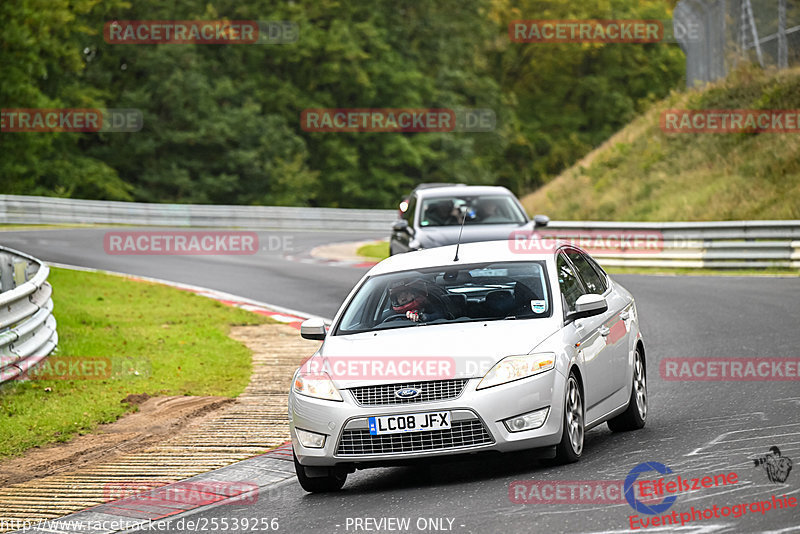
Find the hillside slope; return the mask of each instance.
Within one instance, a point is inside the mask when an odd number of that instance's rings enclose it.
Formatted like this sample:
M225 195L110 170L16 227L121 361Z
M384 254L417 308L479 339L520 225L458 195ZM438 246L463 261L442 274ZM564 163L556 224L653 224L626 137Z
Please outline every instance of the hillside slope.
M727 133L663 133L659 124L662 111L673 109L800 109L800 69L766 73L754 68L746 68L732 74L726 81L698 90L676 92L657 104L579 162L543 187L521 200L530 214L546 214L557 220L694 221L760 219L800 219L800 133Z

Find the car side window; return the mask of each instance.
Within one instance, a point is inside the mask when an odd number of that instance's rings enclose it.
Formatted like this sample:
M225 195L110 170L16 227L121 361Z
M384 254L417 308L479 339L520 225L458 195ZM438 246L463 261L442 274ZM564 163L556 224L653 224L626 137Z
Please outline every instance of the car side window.
M610 287L609 279L607 274L602 267L598 264L596 260L590 256L584 255L589 263L594 269L603 282L606 287Z
M567 255L572 263L575 267L588 292L601 295L608 289L604 279L599 276L597 272L589 262L584 254L574 249L567 249Z
M568 313L575 311L575 304L577 300L583 293L583 289L579 281L566 257L562 252L557 255L556 265L558 276L559 287L562 295L562 301Z

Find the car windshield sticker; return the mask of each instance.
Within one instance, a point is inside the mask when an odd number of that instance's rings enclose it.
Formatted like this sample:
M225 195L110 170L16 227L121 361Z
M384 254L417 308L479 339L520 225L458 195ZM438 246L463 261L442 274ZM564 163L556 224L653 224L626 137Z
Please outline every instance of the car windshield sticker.
M508 276L508 269L496 268L485 268L481 269L475 269L468 272L473 277L503 277Z
M531 308L534 313L540 314L546 311L546 300L531 300Z

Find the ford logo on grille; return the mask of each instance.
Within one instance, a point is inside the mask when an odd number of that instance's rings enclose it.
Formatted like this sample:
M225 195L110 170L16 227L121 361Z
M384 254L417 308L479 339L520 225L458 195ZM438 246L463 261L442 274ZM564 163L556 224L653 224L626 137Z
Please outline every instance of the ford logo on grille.
M413 388L403 388L395 391L395 396L402 399L407 399L417 397L421 393L419 389Z

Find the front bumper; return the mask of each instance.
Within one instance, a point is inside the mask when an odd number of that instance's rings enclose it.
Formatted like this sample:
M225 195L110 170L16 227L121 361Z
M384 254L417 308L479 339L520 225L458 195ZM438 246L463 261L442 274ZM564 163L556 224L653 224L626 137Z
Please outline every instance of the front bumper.
M561 437L566 379L555 369L542 374L482 390L475 390L480 378L470 379L459 396L449 400L368 406L359 405L349 390L339 390L344 400L340 402L317 399L290 392L289 399L290 430L294 449L300 464L308 466L332 466L336 465L402 462L410 459L488 451L505 452L556 445ZM452 413L452 434L433 436L438 431L369 436L367 423L368 417L401 414L410 414L446 410ZM544 408L551 408L543 425L536 429L511 433L502 420ZM308 448L301 445L295 428L326 435L323 448ZM375 441L380 441L382 445L376 448ZM393 438L385 436L405 436Z

